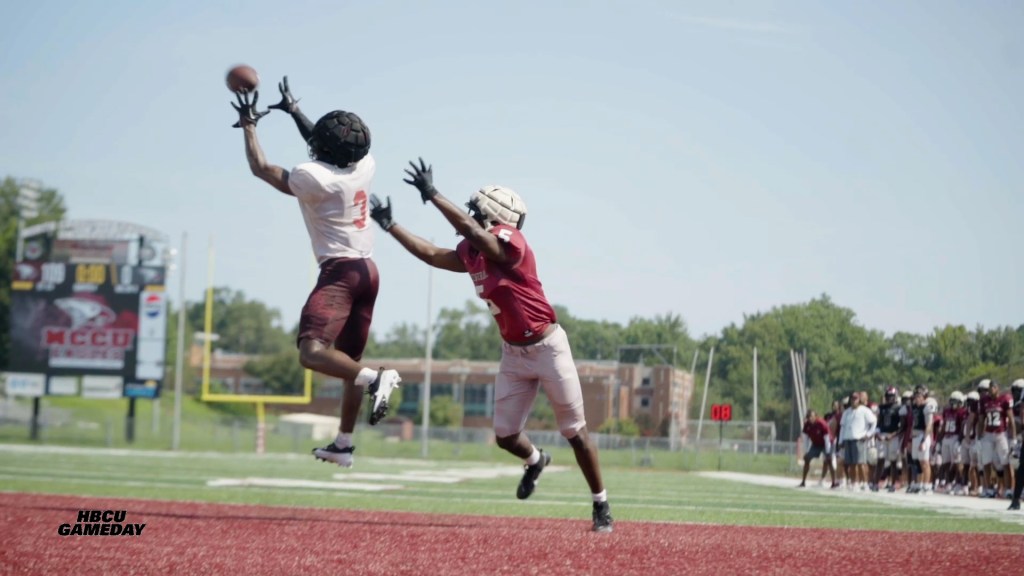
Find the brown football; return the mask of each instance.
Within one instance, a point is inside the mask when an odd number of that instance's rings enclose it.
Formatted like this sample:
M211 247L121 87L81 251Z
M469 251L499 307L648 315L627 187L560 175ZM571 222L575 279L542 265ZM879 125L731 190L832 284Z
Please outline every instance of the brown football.
M235 92L251 92L256 89L259 83L259 79L258 74L255 69L248 65L240 64L233 67L227 72L226 83L230 91Z

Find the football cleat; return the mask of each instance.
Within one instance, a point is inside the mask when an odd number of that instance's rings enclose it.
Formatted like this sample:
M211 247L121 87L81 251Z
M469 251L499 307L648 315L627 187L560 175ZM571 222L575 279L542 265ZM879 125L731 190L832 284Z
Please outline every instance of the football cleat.
M613 528L613 519L610 513L610 507L607 501L603 502L594 502L592 515L593 519L593 523L592 532L612 532Z
M1010 504L1008 508L1008 510L1020 510L1020 504L1019 500L1013 500Z
M369 397L369 404L370 410L369 425L375 425L386 416L389 406L388 400L392 391L397 388L401 379L396 370L386 370L382 367L378 372L378 376L367 388L367 393Z
M334 463L345 468L352 468L354 461L353 453L355 449L354 445L343 448L338 447L333 441L324 447L312 449L312 453L317 460Z
M535 465L524 465L524 474L517 488L517 498L521 500L529 498L534 491L540 475L543 470L551 461L551 456L540 449L540 459Z

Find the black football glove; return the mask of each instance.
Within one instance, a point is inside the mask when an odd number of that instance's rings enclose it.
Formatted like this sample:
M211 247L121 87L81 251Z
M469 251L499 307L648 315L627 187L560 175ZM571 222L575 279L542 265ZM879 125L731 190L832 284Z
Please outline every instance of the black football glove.
M262 112L257 111L256 107L258 99L258 91L254 91L251 104L249 100L249 93L241 92L235 93L239 104L231 103L239 114L239 120L231 126L238 128L248 125L256 125L261 118L269 113L269 109Z
M387 204L382 204L379 199L375 194L371 194L370 201L372 208L370 215L372 219L378 223L384 231L389 231L397 223L393 222L390 197L387 197Z
M413 162L409 162L414 171L405 170L405 173L409 175L412 179L402 179L406 183L414 186L419 190L423 203L427 202L438 194L437 189L433 186L432 179L432 166L427 166L421 158L419 158L420 165L418 166Z
M298 100L294 98L290 91L287 75L282 80L278 85L282 98L280 102L276 104L268 106L268 109L278 109L291 114L297 109Z

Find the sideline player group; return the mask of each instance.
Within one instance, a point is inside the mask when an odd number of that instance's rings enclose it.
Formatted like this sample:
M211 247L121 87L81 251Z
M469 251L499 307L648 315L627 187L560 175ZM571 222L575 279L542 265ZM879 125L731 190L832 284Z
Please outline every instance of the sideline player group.
M433 182L433 169L422 160L411 164L404 181L418 190L421 200L434 206L463 238L454 249L438 247L400 226L394 219L390 197L385 204L369 191L376 171L369 128L358 115L336 109L312 124L302 112L285 79L278 85L282 100L262 112L257 110L258 92L239 92L233 106L240 116L234 126L243 129L246 156L252 173L281 192L297 199L321 272L301 312L297 342L301 366L344 380L339 431L332 443L312 449L315 458L350 468L354 462L352 435L362 402L363 390L369 397L369 425L374 425L387 415L390 395L402 380L396 370L370 368L360 363L367 342L379 285L378 269L373 261L374 234L367 221L372 219L414 256L436 268L469 275L478 296L486 301L503 337L502 356L495 384L494 430L498 446L523 460L524 472L516 491L517 499L529 499L552 456L533 445L523 431L540 386L551 403L560 431L570 444L591 493L593 532L612 532L613 521L599 465L597 448L587 433L581 387L566 332L560 326L538 278L535 256L521 231L527 214L526 204L516 192L504 186L487 185L472 193L465 212L439 192ZM257 122L274 108L290 114L308 148L310 159L288 170L267 162L256 135Z
M805 448L803 478L798 487L805 487L812 460L823 458L820 486L829 476L831 489L863 490L895 492L903 489L912 494L941 494L1010 499L1009 510L1019 510L1024 480L1024 465L1020 457L1024 419L1024 379L1015 380L1008 391L1003 391L996 379L986 378L978 381L968 394L956 390L949 395L946 407L940 411L937 395L922 384L901 394L894 386L886 387L881 404L869 403L868 393L861 391L833 403L832 410L821 418L813 409L807 412L802 432L802 441Z

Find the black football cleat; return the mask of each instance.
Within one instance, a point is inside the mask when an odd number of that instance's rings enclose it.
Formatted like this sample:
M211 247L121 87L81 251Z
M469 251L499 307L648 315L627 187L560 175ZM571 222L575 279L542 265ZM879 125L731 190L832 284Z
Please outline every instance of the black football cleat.
M517 488L517 498L523 500L529 498L534 491L540 475L543 470L551 461L551 456L540 449L540 459L535 465L524 465L524 474Z
M613 528L613 519L610 513L610 508L609 504L606 500L605 502L594 502L593 507L593 532L612 532Z
M1013 500L1010 504L1008 510L1020 510L1020 504L1019 500Z
M352 468L354 461L353 453L356 447L352 446L342 448L338 447L333 441L324 447L312 449L312 453L317 460L334 463L345 468Z

